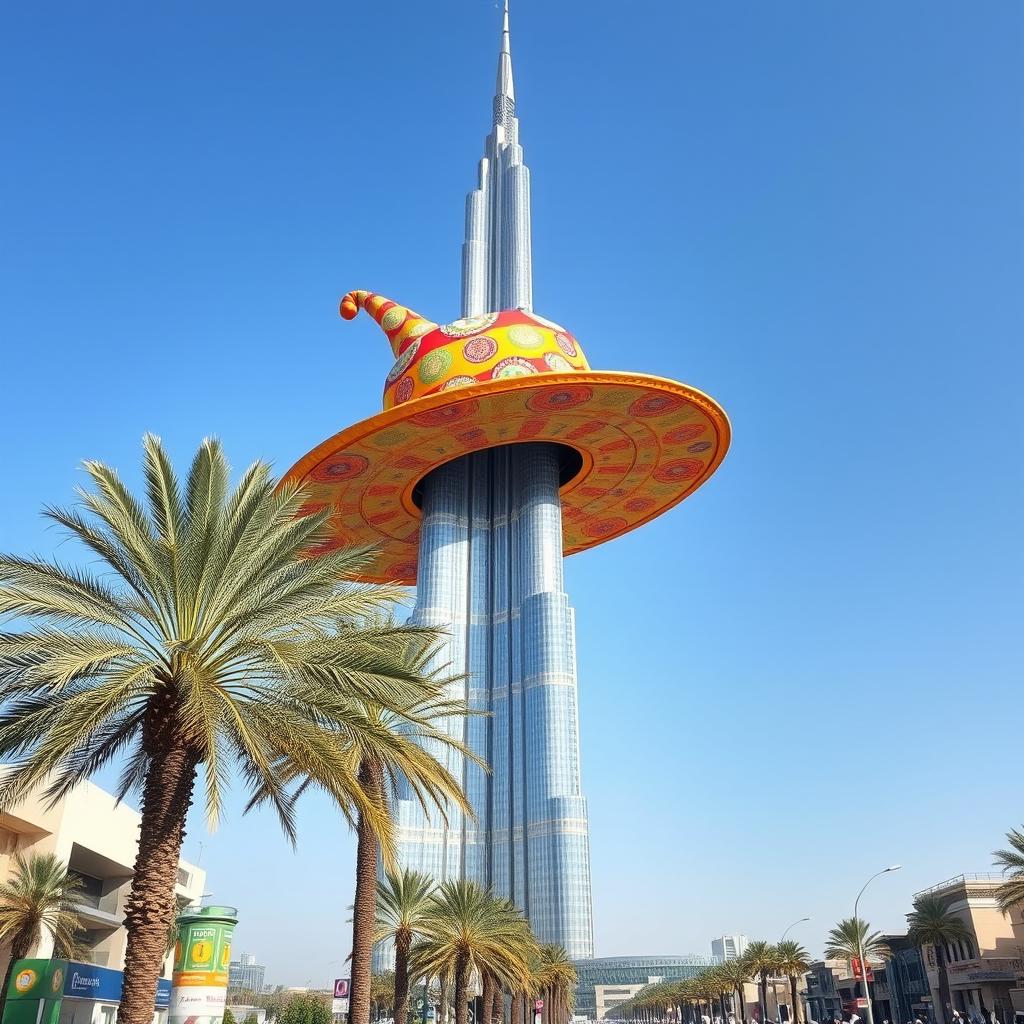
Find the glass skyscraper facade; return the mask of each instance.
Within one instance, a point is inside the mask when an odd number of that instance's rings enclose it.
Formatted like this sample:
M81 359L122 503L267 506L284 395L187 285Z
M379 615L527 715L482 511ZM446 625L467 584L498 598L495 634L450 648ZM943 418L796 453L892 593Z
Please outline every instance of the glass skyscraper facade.
M426 815L408 793L399 795L399 863L440 878L467 877L512 900L524 911L540 941L561 943L574 959L593 955L588 822L580 775L574 617L563 587L560 485L568 451L554 444L521 443L470 454L434 470L422 483L416 605L412 621L447 628L451 635L440 661L466 677L457 687L472 709L488 713L450 724L491 770L490 774L456 754L438 753L464 782L475 819L453 813L447 823ZM519 146L506 9L499 59L493 124L479 168L478 186L467 197L466 238L463 248L462 315L532 306L529 177Z

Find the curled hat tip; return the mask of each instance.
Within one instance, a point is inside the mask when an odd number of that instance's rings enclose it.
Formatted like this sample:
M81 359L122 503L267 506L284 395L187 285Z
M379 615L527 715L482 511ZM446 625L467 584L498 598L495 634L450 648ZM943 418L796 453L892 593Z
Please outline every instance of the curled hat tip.
M346 294L343 298L340 305L340 313L341 317L347 320L351 320L357 316L359 309L362 304L360 300L366 293L359 293L354 291Z

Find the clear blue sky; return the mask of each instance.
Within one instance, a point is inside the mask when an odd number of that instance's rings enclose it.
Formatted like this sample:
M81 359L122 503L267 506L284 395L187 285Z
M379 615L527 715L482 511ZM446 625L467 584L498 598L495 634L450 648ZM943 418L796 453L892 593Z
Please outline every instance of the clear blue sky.
M568 586L578 614L585 789L590 801L598 953L701 953L722 930L774 939L796 917L815 918L795 932L814 952L872 870L902 860L905 870L877 882L863 908L875 926L898 929L913 891L961 871L987 870L1004 830L1024 820L1020 786L1024 592L1021 393L1024 255L1024 9L1018 1L702 2L513 1L513 47L523 139L534 180L535 307L575 330L595 367L645 370L690 382L717 397L733 417L735 446L717 476L689 502L642 530L568 561ZM375 411L389 359L383 337L370 322L341 323L336 299L353 286L382 291L441 321L457 315L462 206L488 126L499 18L493 0L249 3L8 4L0 18L1 205L0 336L3 346L2 547L49 553L58 541L37 516L42 503L69 500L83 457L107 460L136 482L142 432L158 431L183 462L204 434L219 434L238 468L261 456L283 470L322 438ZM240 939L282 983L324 982L347 951L353 841L322 801L310 800L302 816L302 849L291 854L269 817L231 817L212 839L196 821L185 852L203 858L216 899L241 906Z

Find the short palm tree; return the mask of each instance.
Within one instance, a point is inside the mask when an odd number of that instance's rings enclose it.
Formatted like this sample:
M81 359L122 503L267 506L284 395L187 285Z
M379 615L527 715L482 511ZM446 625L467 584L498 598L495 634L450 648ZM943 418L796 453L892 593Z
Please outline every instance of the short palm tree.
M538 947L536 959L531 969L533 977L533 986L545 1003L543 1019L550 1020L554 1024L566 1024L571 1015L577 981L577 971L564 947L558 944L544 944Z
M949 911L950 898L931 894L922 894L915 899L911 913L907 915L908 935L910 941L919 946L930 945L934 947L939 979L940 1009L940 1023L946 1019L947 1009L951 1003L945 947L947 943L959 940L971 940L971 931L962 919Z
M762 940L750 942L742 959L749 975L757 981L759 994L760 1022L764 1024L767 1013L767 983L770 976L778 970L778 958L775 945Z
M872 961L887 960L891 957L891 950L884 940L880 932L869 932L869 924L861 918L848 918L840 921L827 935L825 954L827 958L852 960L861 958L868 963Z
M793 940L784 940L777 944L776 949L779 960L778 969L789 978L790 988L795 1024L801 1024L803 1015L798 990L798 983L811 968L811 960L809 955L801 944Z
M1005 914L1018 907L1024 905L1024 832L1012 828L1006 835L1009 847L994 852L995 864L1009 877L1002 883L997 891L997 899L1001 910Z
M751 977L747 964L741 957L724 962L719 968L720 974L729 983L736 998L737 1015L742 1024L746 1024L744 989L745 984L749 982Z
M53 940L55 956L66 957L77 947L76 935L84 928L84 923L75 908L80 894L80 882L54 854L18 854L14 858L12 876L0 886L0 940L9 946L10 956L0 991L0 1016L2 1016L14 963L30 955L47 935Z
M442 883L433 896L427 924L423 930L424 937L414 945L411 958L413 969L418 976L434 977L448 971L454 978L455 1024L467 1024L469 985L474 970L482 980L484 991L481 1024L488 1024L492 1006L494 983L512 992L528 988L531 980L530 964L536 957L536 944L527 922L511 903L494 897L476 883L460 879Z
M413 939L420 931L425 921L435 883L427 876L407 868L399 872L391 871L377 881L375 941L389 940L394 944L395 960L394 983L394 1020L403 1023L407 1020L409 996L409 954Z
M120 1024L149 1024L169 926L175 913L175 883L186 818L201 769L208 821L216 823L228 779L236 774L274 806L286 834L294 838L293 800L285 781L309 777L330 792L351 822L360 818L388 835L389 822L381 802L359 785L357 746L367 700L389 706L421 699L432 687L408 661L410 639L427 642L422 630L378 623L399 591L351 584L373 557L368 549L329 550L311 558L331 511L305 507L303 494L289 485L276 489L265 464L253 464L230 493L228 464L217 441L202 442L183 489L158 438L144 439L145 502L138 500L107 465L85 463L92 489L80 491L82 509L48 509L46 514L101 562L98 573L38 559L0 556L0 613L28 620L24 630L0 634L0 756L13 766L0 782L0 809L7 809L40 785L51 803L119 755L127 754L119 795L141 790L141 832L125 921L128 934Z

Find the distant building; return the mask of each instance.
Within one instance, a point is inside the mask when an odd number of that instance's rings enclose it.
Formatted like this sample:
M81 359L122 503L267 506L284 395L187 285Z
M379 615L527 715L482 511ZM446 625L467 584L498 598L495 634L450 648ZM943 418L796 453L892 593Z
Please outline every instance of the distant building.
M258 994L262 993L264 985L265 966L258 964L254 955L242 953L237 961L233 961L229 964L228 979L228 991L233 992L251 991Z
M744 955L749 941L745 935L726 935L712 940L711 945L712 954L720 963L738 959Z
M609 957L573 961L578 977L575 1000L574 1015L592 1020L601 1020L616 1006L624 1002L646 985L662 981L689 979L715 963L714 958L698 955L676 957ZM602 1012L598 1014L599 1000Z

